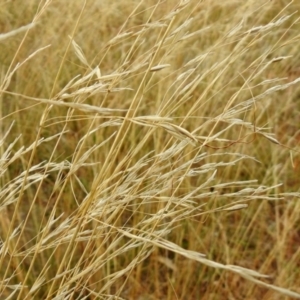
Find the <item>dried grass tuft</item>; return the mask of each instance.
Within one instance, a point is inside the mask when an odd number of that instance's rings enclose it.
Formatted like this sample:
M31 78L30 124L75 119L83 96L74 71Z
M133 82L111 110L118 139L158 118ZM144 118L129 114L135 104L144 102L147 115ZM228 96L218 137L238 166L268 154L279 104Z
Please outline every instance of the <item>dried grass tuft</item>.
M297 178L299 167L298 95L300 79L297 68L299 43L298 26L298 3L292 2L285 6L279 3L258 5L255 1L169 1L101 1L62 3L35 0L31 6L18 5L9 1L1 6L1 14L6 14L7 22L1 35L1 65L0 88L1 105L0 148L0 299L199 299L275 299L279 297L300 298L299 247L295 247L299 238L299 188Z

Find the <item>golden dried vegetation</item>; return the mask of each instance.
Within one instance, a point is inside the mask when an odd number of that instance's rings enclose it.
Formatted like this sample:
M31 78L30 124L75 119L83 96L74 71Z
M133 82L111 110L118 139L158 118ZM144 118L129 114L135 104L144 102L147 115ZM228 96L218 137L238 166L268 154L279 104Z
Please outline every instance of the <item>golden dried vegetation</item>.
M117 1L8 0L0 3L0 131L0 299L204 299L300 299L300 159L299 150L300 132L299 3L282 1L135 0Z

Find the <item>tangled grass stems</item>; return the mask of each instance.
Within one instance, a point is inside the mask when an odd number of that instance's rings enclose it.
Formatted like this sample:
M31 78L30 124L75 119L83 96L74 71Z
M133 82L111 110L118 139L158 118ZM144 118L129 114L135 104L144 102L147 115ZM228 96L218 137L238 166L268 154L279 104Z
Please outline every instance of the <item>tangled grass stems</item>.
M300 298L299 281L299 249L295 248L299 229L299 188L294 178L299 169L298 131L294 124L299 116L299 74L294 67L297 61L299 37L297 33L299 4L291 2L287 5L237 1L165 1L87 2L76 1L69 4L52 1L36 1L27 9L23 25L19 7L9 2L3 5L9 21L0 36L2 70L0 92L1 96L0 225L0 295L6 299L181 299L275 299L281 297Z

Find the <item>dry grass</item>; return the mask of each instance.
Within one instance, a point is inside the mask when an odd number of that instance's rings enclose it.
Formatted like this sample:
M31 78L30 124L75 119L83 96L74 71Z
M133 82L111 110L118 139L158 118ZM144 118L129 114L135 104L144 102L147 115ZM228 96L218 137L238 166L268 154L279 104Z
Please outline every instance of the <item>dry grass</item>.
M300 166L299 143L300 93L299 45L299 3L282 1L178 1L133 0L123 1L59 1L20 0L1 2L0 33L1 156L0 165L1 182L0 203L0 299L11 299L284 299L300 298L300 250L299 183Z

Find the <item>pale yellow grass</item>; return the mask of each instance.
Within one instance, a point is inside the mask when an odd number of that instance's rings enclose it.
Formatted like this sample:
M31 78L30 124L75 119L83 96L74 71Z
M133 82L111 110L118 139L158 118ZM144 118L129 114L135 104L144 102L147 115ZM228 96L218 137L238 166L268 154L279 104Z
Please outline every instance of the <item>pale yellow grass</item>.
M300 175L299 136L299 4L285 1L172 1L137 0L119 1L8 1L1 4L0 58L1 62L0 92L1 96L0 225L0 299L300 299L300 252L299 181Z

